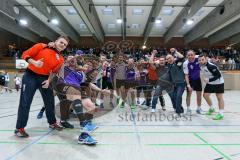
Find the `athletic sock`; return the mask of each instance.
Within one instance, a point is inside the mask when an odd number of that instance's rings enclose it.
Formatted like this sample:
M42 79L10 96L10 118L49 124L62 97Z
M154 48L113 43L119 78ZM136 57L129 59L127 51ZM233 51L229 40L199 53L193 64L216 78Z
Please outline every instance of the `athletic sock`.
M223 116L224 112L224 109L220 109L219 112L219 114Z
M210 106L210 109L213 110L214 109L213 106Z

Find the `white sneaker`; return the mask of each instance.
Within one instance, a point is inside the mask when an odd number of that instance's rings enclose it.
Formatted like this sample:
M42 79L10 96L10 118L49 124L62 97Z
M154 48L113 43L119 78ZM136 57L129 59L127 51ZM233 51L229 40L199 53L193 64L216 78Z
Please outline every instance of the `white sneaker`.
M196 111L197 114L202 114L203 110L200 108L199 107Z
M189 106L187 109L187 114L191 115L192 112Z
M144 105L142 105L141 108L143 110L147 110L148 108L148 106Z
M151 109L151 113L155 113L156 111L156 109Z

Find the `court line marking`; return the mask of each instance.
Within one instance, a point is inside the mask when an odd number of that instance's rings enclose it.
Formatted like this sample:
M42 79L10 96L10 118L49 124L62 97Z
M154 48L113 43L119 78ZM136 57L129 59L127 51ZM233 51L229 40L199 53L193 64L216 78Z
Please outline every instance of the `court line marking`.
M131 113L133 118L133 125L137 139L139 145L141 146L141 141L140 136L138 132L137 125L136 127L135 115L131 109Z
M0 119L10 117L12 117L18 114L16 113L14 114L7 115L1 116L0 115ZM34 110L29 111L29 113L32 112L38 111L42 108Z
M19 113L13 113L15 114L3 115L5 116L0 116L0 119L14 116L18 114ZM29 113L31 112L40 111L41 108L38 109L30 110ZM40 104L36 105L33 106L39 106Z
M174 131L137 131L141 134L191 134L195 133L210 134L217 134L215 133L224 134L240 134L240 132L238 131L227 131L229 132L223 131L192 131ZM95 131L94 134L133 134L136 132L128 131L115 131L117 132L109 131ZM36 130L26 129L28 133L29 132L48 132L48 130ZM77 128L69 130L63 130L67 132L65 133L74 132L79 132L79 129L75 129ZM12 132L15 130L9 129L1 129L0 132Z
M226 154L221 151L214 145L210 144L209 146L223 157L227 159L227 160L231 160L231 158L226 155ZM197 133L193 133L193 135L206 144L209 144L208 141L203 138L198 134Z
M233 126L240 127L240 124L232 125L216 125L212 124L211 126L211 124L207 125L209 124L203 125L205 124L198 124L200 125L196 124L188 125L184 125L178 124L180 125L174 124L167 125L169 124L163 125L156 125L148 124L144 125L136 124L136 126L147 126L145 127L160 126L172 127L181 126L187 127L198 126L196 127L200 126L215 127L224 127ZM133 126L131 125L122 125L118 124L108 125L98 124L98 126L112 127L113 126L117 127L121 126L125 127L123 126Z
M236 157L236 156L240 155L240 153L237 153L229 155L232 157ZM224 159L224 157L220 157L215 159L213 160L220 160Z
M173 146L171 147L178 146L206 146L208 147L213 145L214 146L236 146L240 147L240 146L239 142L238 144L212 144L208 143L207 145L206 143L188 144L174 143L170 144L172 143L166 144L168 143L164 143L162 144L142 144L145 146L154 146L165 147L169 146L169 147ZM46 141L41 142L37 142L33 144L38 144L55 145L73 145L71 144L80 145L76 142L77 143L71 142L60 142L60 141L58 142L54 141L55 142L48 141ZM0 141L0 144L31 144L27 141ZM122 146L131 145L136 146L136 144L109 144L99 143L96 145L109 145L116 146L120 145Z
M12 108L11 106L7 108L5 107L1 108L0 106L0 109L18 109L18 106L20 104L17 104L13 106L17 106L16 108ZM31 107L41 105L43 106L45 104L41 103L38 103L40 104L32 104ZM1 104L2 104L2 103L1 102Z
M17 156L25 151L33 145L35 144L42 139L48 135L52 132L54 131L52 130L49 131L41 136L35 140L34 140L29 143L24 147L13 154L9 156L6 158L4 159L7 160L11 160L16 158Z
M217 146L211 145L212 150L213 149L220 154L220 155L228 160L231 160L231 158L229 157L224 153L217 148L215 147Z

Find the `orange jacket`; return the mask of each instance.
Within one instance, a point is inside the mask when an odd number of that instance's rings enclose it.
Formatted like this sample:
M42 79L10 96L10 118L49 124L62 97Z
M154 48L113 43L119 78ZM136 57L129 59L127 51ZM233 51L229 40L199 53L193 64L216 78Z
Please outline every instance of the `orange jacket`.
M150 64L147 69L148 69L148 79L151 80L157 80L158 79L157 74L155 68L154 70Z
M42 43L38 43L34 45L34 46L27 50L23 52L22 59L26 60L26 58L30 58L34 60L38 60L43 58L43 66L40 68L38 68L33 65L29 63L28 68L29 69L35 73L42 75L48 75L52 72L57 72L60 68L64 62L64 58L58 52L53 49L47 48L47 45Z

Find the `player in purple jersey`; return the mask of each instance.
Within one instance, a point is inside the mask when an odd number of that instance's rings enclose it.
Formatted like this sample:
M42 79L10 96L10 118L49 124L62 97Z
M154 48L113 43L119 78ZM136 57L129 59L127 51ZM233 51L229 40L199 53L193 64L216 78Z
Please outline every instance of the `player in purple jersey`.
M102 89L109 89L111 92L110 96L110 100L109 104L112 108L114 107L113 103L112 99L113 101L113 82L112 84L113 80L113 75L112 75L113 73L112 68L111 68L109 63L106 61L104 61L102 67L102 72L103 70L102 77ZM102 95L101 93L101 99L105 98L104 97L103 93ZM103 104L102 107L103 109Z
M145 61L144 60L140 60L140 61L137 65L137 70L136 74L137 86L136 85L137 93L137 104L142 106L142 109L147 109L145 105L144 107L146 101L147 93L147 85L146 87L147 83L147 74L148 72L146 68L144 68L145 63L144 63ZM143 92L144 94L145 102L144 100L142 104L140 104L140 93Z
M131 109L135 109L136 108L135 99L135 94L133 90L134 87L135 89L136 83L136 71L135 67L134 60L133 58L129 58L128 60L128 64L126 68L125 75L125 92L126 96L129 90L131 95L131 100L129 100L130 107Z
M202 94L202 85L200 75L200 68L198 60L198 56L196 56L193 50L189 50L187 53L187 60L184 62L183 67L184 72L185 76L185 80L187 85L187 95L186 99L187 109L187 113L191 114L190 103L192 92L193 90L196 91L197 99L197 108L196 112L197 114L201 114L202 112L201 108Z
M98 127L92 123L93 115L96 109L94 103L90 100L89 89L91 89L104 94L110 94L109 90L102 90L92 83L96 78L98 73L97 70L93 69L86 63L81 67L77 65L76 58L70 55L67 59L65 64L60 70L57 77L56 83L53 87L60 101L60 106L61 124L66 128L73 128L75 127L66 121L69 119L69 110L71 105L74 111L80 122L80 127L85 131L81 133L78 140L78 143L88 144L90 145L98 143L86 132L90 132L96 129Z

